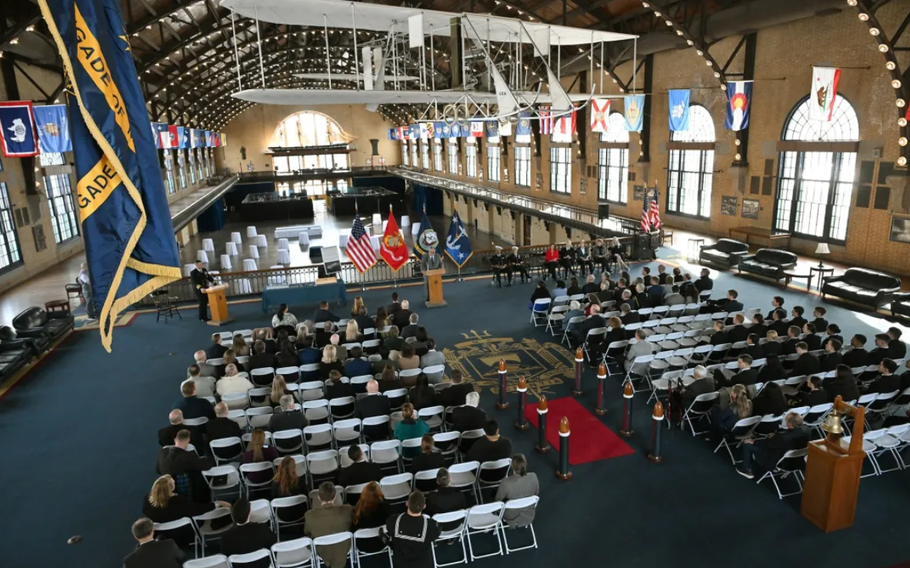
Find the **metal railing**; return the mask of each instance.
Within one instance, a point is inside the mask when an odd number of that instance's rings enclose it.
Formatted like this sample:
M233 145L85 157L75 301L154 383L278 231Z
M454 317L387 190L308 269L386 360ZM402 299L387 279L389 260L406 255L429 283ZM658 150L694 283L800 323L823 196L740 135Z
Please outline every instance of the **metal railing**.
M385 174L390 171L389 167L384 165L374 166L355 166L345 169L329 169L325 168L315 169L307 169L288 172L263 171L245 172L240 172L240 183L248 183L274 181L279 182L296 181L310 179L319 179L327 177L349 177L381 174Z

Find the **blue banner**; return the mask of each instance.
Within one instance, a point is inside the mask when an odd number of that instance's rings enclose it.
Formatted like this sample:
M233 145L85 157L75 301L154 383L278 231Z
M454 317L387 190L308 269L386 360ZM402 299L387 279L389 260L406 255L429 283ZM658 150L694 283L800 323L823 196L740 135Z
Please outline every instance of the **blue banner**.
M450 131L450 138L458 138L463 136L462 129L458 122L456 122L450 125L447 125Z
M627 131L634 131L639 132L642 130L643 118L643 109L645 101L645 95L630 95L624 97L624 106L625 126Z
M690 91L687 89L669 89L669 131L687 131L689 127L689 111Z
M445 254L460 268L464 266L472 256L472 247L464 226L456 210L453 215L445 246Z
M735 82L728 82L726 91L728 98L725 126L728 130L737 131L743 130L749 127L753 81L737 81Z
M178 143L177 148L182 149L187 149L189 146L189 142L187 132L188 129L182 126L177 126L177 135Z
M434 127L435 137L441 139L450 137L449 131L446 127L444 122L435 122Z
M499 136L499 125L498 120L490 120L485 122L485 131L487 137L495 137Z
M194 149L200 147L201 138L200 135L201 130L195 129L190 129L190 148Z
M94 302L98 307L102 345L110 352L114 326L119 314L151 292L182 277L174 232L146 106L125 29L119 0L38 0L39 6L60 54L73 90L73 103L79 105L81 112L74 112L71 121L77 183L76 193Z
M69 129L69 123L66 105L61 105L34 106L33 110L41 153L60 153L72 151L72 141Z
M38 144L32 112L32 103L28 101L10 101L8 102L0 102L0 139L3 155L7 157L16 157L20 158L36 156L39 152Z
M531 125L530 116L531 116L529 112L521 112L519 115L519 119L516 128L516 136L526 136L531 134Z
M417 124L409 125L409 138L412 140L417 140L420 136L420 129Z
M430 223L424 206L423 213L419 227L419 231L414 241L413 252L418 258L422 258L430 248L434 248L438 246L438 236Z

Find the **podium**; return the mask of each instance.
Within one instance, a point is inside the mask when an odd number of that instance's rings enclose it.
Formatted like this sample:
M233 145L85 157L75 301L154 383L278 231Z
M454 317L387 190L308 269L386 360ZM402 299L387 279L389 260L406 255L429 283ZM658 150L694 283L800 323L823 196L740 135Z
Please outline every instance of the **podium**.
M427 308L437 308L447 306L447 302L443 299L442 284L442 278L445 273L445 268L428 270L423 273L426 280L428 295L428 299L425 304Z
M811 442L808 446L806 474L801 504L801 514L826 533L850 527L853 524L864 457L863 445L864 409L845 404L839 395L835 400L832 412L850 415L854 420L849 446L840 439L840 433L829 431L826 440Z
M228 284L222 284L207 288L204 292L208 295L208 301L211 312L211 318L207 323L212 326L220 326L234 321L229 315L225 294L226 289L228 288Z

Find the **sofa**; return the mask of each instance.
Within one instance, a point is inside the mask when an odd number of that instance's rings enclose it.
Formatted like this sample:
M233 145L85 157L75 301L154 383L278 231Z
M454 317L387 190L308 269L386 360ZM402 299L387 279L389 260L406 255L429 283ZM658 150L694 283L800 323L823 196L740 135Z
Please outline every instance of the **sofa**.
M18 314L13 320L13 327L19 339L36 338L45 338L48 343L53 343L74 327L74 320L72 314L68 311L48 312L38 306L33 306Z
M895 293L892 298L891 303L891 310L892 314L910 317L910 292L906 292L902 293Z
M24 339L18 339L15 332L9 326L3 326L0 330L0 382L8 378L25 365L31 358L35 354L30 343Z
M740 273L744 272L779 281L785 277L784 271L789 270L795 267L798 259L796 254L781 249L761 248L753 255L747 255L742 257L738 263L737 268Z
M700 249L700 264L707 264L724 269L729 269L737 265L742 257L749 253L749 245L743 242L725 238L723 238L711 245L703 245Z
M829 295L864 305L876 309L882 305L890 302L895 293L899 292L901 284L900 278L884 273L862 268L848 268L843 275L825 278L822 288L822 298Z

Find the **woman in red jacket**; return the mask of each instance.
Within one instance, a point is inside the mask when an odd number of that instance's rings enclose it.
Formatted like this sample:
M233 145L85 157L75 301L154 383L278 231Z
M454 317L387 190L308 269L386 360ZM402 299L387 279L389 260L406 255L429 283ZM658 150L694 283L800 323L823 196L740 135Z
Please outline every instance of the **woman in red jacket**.
M545 252L545 265L548 271L550 277L552 277L555 281L557 278L556 273L556 269L559 263L559 253L554 244L550 244Z

